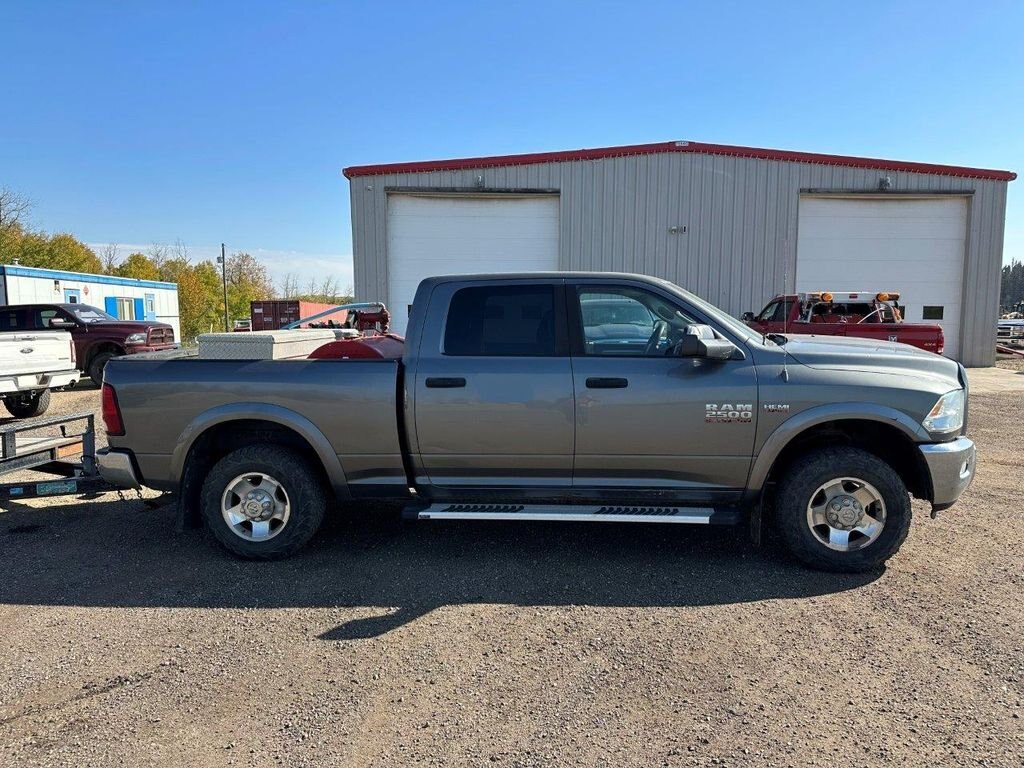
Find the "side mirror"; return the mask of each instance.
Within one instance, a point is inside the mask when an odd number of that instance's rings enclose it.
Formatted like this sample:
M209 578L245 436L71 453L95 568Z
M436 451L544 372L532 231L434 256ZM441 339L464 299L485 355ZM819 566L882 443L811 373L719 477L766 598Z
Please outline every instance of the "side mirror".
M49 327L51 328L62 329L75 327L75 323L64 318L56 317L50 318Z
M754 312L749 311L743 313L741 319L745 322L753 322L755 318Z
M715 339L701 338L695 335L687 334L681 338L675 353L681 357L700 357L715 360L730 360L737 350L736 346L726 339Z

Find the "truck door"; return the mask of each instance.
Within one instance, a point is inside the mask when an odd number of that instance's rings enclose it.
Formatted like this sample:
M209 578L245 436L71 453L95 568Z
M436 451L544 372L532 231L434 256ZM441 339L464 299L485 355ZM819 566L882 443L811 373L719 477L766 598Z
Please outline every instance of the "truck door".
M418 481L441 487L466 488L570 488L572 480L573 439L573 385L567 338L563 280L541 280L438 284L431 296L412 378L414 422L411 439Z
M708 322L681 304L679 298L641 285L631 286L618 282L569 282L567 289L576 412L575 492L586 495L588 489L598 495L611 489L635 496L669 494L684 500L730 500L745 487L750 464L758 409L755 371L750 359L719 361L669 356L667 327L677 329Z
M793 307L793 300L778 298L767 305L757 317L757 330L763 333L781 333L791 328L792 324L791 314Z

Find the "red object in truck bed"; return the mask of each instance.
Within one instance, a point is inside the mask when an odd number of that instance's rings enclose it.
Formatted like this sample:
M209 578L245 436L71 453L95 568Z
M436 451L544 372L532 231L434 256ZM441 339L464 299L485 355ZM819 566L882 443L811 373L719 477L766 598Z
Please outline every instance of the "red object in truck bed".
M404 353L404 338L394 334L387 334L338 340L321 346L309 355L307 359L400 359Z

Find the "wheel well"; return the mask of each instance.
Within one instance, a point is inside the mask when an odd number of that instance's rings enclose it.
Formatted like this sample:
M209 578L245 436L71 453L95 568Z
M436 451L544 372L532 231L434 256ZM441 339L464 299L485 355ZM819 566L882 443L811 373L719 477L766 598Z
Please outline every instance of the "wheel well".
M797 458L817 449L839 445L858 448L874 455L887 463L897 472L912 495L917 498L926 499L931 495L930 478L927 467L914 442L898 428L885 423L867 420L849 419L816 425L802 432L787 444L776 459L768 475L768 483L775 483Z
M298 433L290 428L272 421L246 419L223 422L207 429L192 443L184 463L180 483L179 513L181 517L180 523L182 527L200 527L199 502L202 485L210 468L219 460L238 448L257 443L272 443L289 447L300 453L327 484L327 475L319 456L309 443Z
M120 355L125 353L125 350L112 342L101 342L90 348L87 353L85 363L86 369L92 362L96 356L102 353L110 353L114 355Z

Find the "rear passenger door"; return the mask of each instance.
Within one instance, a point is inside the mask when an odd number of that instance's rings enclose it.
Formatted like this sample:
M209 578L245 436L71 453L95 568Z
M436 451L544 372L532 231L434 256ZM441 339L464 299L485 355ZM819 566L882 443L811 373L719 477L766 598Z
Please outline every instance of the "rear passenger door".
M438 284L431 295L412 383L414 416L411 450L418 459L417 480L435 486L455 488L570 488L572 480L574 417L572 373L568 351L563 280L513 280Z

